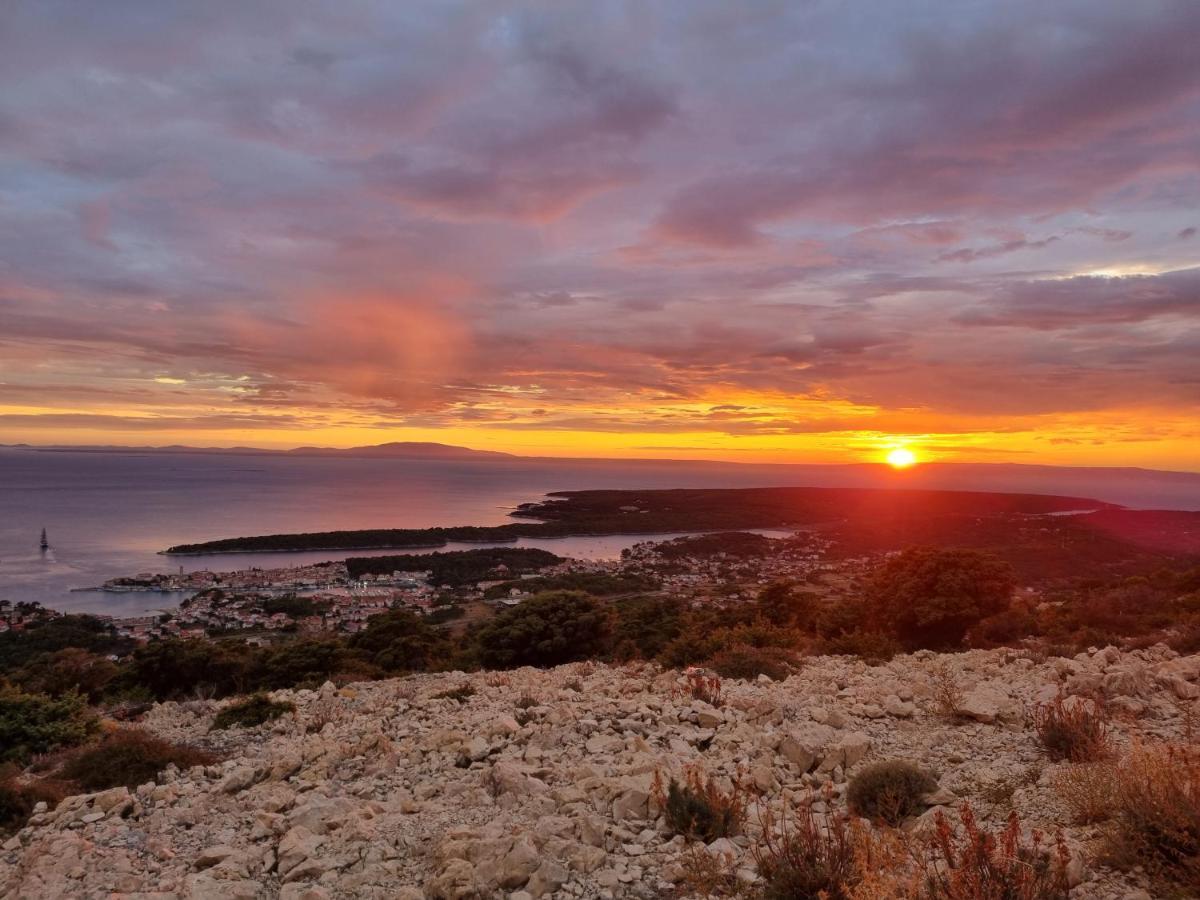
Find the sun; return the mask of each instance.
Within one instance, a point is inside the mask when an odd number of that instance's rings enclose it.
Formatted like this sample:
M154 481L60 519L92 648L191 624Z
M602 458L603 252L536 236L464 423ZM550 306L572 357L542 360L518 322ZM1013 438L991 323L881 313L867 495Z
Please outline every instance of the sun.
M917 462L916 454L907 448L901 447L892 450L888 453L886 459L888 464L897 469L909 468Z

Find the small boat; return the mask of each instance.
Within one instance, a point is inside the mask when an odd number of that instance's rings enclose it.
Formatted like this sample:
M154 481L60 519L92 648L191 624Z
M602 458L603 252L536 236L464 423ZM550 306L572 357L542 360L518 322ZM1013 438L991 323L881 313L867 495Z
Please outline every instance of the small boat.
M41 534L40 543L40 547L41 551L45 552L49 549L49 545L47 537L47 533L45 528L43 528Z

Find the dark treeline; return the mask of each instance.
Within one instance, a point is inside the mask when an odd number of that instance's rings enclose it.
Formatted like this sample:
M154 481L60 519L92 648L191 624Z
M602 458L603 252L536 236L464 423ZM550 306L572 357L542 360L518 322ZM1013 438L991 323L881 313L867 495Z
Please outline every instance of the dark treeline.
M655 549L658 556L666 561L693 557L723 554L728 557L749 558L767 555L772 545L772 539L759 534L744 532L720 532L711 534L689 536L658 543Z
M396 572L430 572L430 584L456 587L484 580L502 566L507 573L517 575L533 572L561 562L563 558L544 550L533 548L482 548L473 550L404 555L348 558L345 562L349 575L354 578Z

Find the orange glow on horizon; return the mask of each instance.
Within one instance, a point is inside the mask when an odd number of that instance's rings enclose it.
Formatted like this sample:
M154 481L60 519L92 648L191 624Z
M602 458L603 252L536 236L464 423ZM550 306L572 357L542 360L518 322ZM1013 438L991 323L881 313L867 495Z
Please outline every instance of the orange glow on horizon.
M141 402L57 407L0 403L0 444L161 446L294 448L300 446L351 447L398 441L423 441L537 457L648 458L783 464L832 464L879 462L895 465L888 453L909 448L917 465L944 462L1036 463L1073 466L1139 466L1165 470L1200 471L1194 438L1195 421L1175 410L1128 407L1101 414L1059 414L1052 422L1043 416L953 414L923 409L888 409L823 398L786 397L775 393L716 393L688 402L666 405L654 398L587 398L564 407L561 420L535 414L540 398L496 390L469 408L476 421L459 418L456 409L434 417L439 422L403 424L331 393L309 408L300 403L253 408L254 416L213 416L244 390L239 383L205 384L201 378L172 377L139 384Z

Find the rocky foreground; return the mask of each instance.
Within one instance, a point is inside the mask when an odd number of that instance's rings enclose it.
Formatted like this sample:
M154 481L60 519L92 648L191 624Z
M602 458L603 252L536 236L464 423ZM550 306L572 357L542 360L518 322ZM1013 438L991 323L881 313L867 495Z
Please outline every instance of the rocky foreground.
M653 786L656 771L666 779L697 763L708 773L751 785L764 809L813 802L819 812L841 805L848 776L867 761L897 758L915 761L939 776L939 790L927 798L931 810L908 827L923 828L935 812L968 800L984 823L998 827L1014 808L1026 827L1063 831L1071 851L1072 897L1146 899L1149 885L1092 863L1095 829L1071 826L1052 786L1058 765L1047 761L1025 719L1029 710L1060 693L1108 697L1116 740L1185 740L1200 708L1200 655L1181 657L1162 646L1124 654L1113 648L1039 662L1010 651L904 655L881 667L844 657L814 657L786 681L724 682L721 708L693 699L683 675L650 667L577 664L546 671L427 675L311 691L279 691L273 697L295 702L297 713L257 729L209 732L218 702L158 704L142 726L166 738L215 748L228 758L220 765L164 774L161 783L68 798L53 811L42 811L0 850L0 896L16 898L93 897L283 898L641 897L686 896L685 877L698 848L666 829ZM758 826L753 804L744 835L700 847L748 884L757 878L752 847ZM939 700L949 683L958 686L962 721L946 720ZM465 685L475 692L459 700L434 696Z

